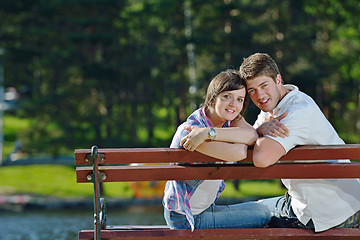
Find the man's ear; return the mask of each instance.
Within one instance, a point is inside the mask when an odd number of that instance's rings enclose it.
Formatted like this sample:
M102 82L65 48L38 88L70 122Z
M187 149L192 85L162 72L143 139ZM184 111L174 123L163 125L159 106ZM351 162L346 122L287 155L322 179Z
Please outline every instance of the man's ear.
M278 85L282 83L282 78L280 74L277 74L276 81L277 86Z

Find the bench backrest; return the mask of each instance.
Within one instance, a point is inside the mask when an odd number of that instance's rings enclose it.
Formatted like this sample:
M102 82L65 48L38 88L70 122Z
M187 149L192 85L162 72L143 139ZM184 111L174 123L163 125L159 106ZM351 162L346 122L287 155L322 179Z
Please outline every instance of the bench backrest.
M87 182L91 181L91 175L94 169L92 163L98 163L98 169L101 173L101 181L107 182L136 181L175 180L216 179L267 179L290 178L356 178L360 177L360 163L356 161L351 163L338 163L334 164L323 161L318 163L311 162L308 160L336 160L341 159L360 160L360 144L348 144L344 145L302 146L299 146L291 150L284 156L280 159L278 164L265 168L258 168L253 166L252 161L252 149L248 150L248 158L238 163L225 164L216 159L197 152L191 152L180 149L164 148L116 148L94 149L79 149L75 150L75 162L77 166L77 182ZM202 164L187 164L196 162ZM179 164L169 164L171 163L181 163ZM298 161L302 161L300 165Z
M252 150L249 150L247 159L238 163L225 163L197 152L189 152L181 149L159 148L105 149L99 149L95 146L91 149L79 149L75 150L75 155L77 182L94 182L94 239L101 239L101 228L105 228L106 216L104 213L104 200L100 198L100 182L140 181L169 180L223 179L267 179L290 178L356 178L360 177L360 162L344 163L330 163L323 160L334 160L341 159L360 160L360 144L349 144L347 145L323 146L303 146L294 148L287 154L280 159L279 163L266 168L257 168L252 163ZM322 160L318 163L310 163L309 160ZM293 161L302 161L301 164ZM161 230L158 234L164 234Z

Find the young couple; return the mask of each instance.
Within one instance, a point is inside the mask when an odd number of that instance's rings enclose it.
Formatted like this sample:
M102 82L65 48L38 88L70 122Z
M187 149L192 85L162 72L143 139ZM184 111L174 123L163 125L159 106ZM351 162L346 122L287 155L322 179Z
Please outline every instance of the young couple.
M187 121L178 127L170 147L177 148L184 148L190 151L198 151L204 154L229 162L240 161L246 157L248 145L254 145L253 160L256 167L266 167L275 163L291 149L297 145L313 145L344 144L344 143L313 100L293 85L284 85L277 64L268 54L255 53L244 60L239 71L227 70L217 75L209 84L205 98L204 106L197 110L188 117ZM202 180L168 181L166 185L163 200L165 220L170 228L176 229L235 228L285 227L314 229L317 233L334 227L345 228L359 227L360 221L360 179L281 179L288 190L284 196L231 205L215 205L215 201L221 194L225 187L223 180ZM245 121L242 116L247 106L248 96L261 111L253 127Z

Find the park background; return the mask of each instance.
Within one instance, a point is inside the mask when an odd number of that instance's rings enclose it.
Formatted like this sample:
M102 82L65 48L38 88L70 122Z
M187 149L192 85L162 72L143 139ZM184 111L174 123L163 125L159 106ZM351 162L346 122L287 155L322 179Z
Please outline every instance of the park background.
M182 1L168 0L1 0L0 5L0 136L2 163L0 167L0 196L8 196L3 202L10 201L9 196L27 196L28 203L40 198L49 203L49 196L62 199L75 198L92 198L92 185L76 184L73 162L74 148L89 148L94 144L101 148L140 147L168 147L177 126L202 102L208 82L218 73L228 68L238 69L244 58L256 52L268 52L279 65L285 83L294 84L313 98L346 143L360 143L360 3L356 0L292 0L288 1L242 0L186 0ZM230 183L225 197L246 197L252 195L275 195L284 191L276 181L240 183L240 191ZM104 193L110 197L132 198L135 191L127 184L105 184ZM252 124L255 120L259 110L251 103L245 117Z

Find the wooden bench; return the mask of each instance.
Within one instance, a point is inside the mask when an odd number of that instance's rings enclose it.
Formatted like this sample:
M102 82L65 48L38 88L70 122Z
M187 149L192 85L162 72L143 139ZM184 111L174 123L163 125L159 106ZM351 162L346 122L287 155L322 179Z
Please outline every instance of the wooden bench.
M79 239L180 239L267 239L322 239L326 240L337 239L360 239L360 229L332 229L319 233L315 233L311 230L275 228L247 229L195 229L194 233L189 230L171 230L165 226L124 226L110 227L106 226L105 201L100 196L99 186L100 182L123 182L169 180L226 179L278 179L283 178L302 179L307 178L311 179L322 178L360 178L360 144L348 144L344 145L314 146L299 146L291 150L274 165L266 168L258 168L253 166L251 162L252 150L248 150L248 158L238 164L218 164L219 160L196 152L189 152L181 149L161 148L133 148L99 149L95 146L90 149L75 149L75 155L77 183L94 182L94 230L83 230L79 232ZM334 159L351 159L353 163L330 163L326 162L310 163L305 161L312 160L331 160ZM206 162L206 164L191 165L192 162ZM293 163L298 160L304 160L300 163ZM168 163L181 163L176 165Z

